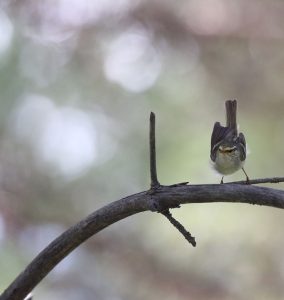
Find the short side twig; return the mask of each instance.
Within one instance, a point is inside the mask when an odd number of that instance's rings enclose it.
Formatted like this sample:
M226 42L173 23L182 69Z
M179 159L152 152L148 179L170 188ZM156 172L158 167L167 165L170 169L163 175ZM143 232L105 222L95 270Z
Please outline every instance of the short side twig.
M171 214L169 210L169 209L159 212L164 215L170 222L173 226L177 228L178 230L190 244L192 244L193 247L197 246L196 245L195 237L192 236L191 233L186 230L183 225L176 220Z
M284 182L284 177L273 177L271 178L252 179L249 179L249 184L255 184L272 183L279 183ZM247 184L247 181L236 181L232 182L228 182L224 184Z
M150 146L150 164L151 184L151 188L155 188L159 186L160 186L160 184L157 177L156 160L156 155L155 136L155 114L152 112L151 111L150 118L150 131L149 136Z

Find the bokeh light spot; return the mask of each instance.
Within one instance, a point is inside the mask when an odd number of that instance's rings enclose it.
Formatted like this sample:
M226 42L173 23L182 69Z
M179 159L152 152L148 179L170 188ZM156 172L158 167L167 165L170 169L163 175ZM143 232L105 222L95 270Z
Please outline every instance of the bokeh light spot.
M150 88L156 81L160 73L162 65L161 58L159 52L155 49L151 43L151 40L147 31L136 27L124 33L112 42L107 52L104 65L105 74L108 79L117 83L126 89L133 92L141 92Z
M6 14L4 14L4 12L0 10L0 56L4 54L8 49L11 43L13 35L13 26L10 20Z
M57 172L66 177L75 177L79 175L92 165L97 156L96 133L96 129L90 116L81 110L70 107L56 107L50 99L36 95L31 95L26 98L16 110L13 116L13 127L17 135L27 141L29 141L34 148L39 161L46 166L50 166L53 173Z

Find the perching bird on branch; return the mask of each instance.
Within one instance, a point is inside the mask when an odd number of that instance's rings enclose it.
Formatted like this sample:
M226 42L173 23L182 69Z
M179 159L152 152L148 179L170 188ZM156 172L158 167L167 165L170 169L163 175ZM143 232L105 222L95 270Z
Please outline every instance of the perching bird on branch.
M223 175L221 181L222 184L223 182L224 175L228 175L242 169L246 176L247 183L249 183L249 178L246 173L243 167L246 157L246 142L243 133L238 133L236 116L237 112L237 100L228 100L225 102L226 112L226 126L222 126L219 122L215 122L211 137L211 152L210 156L214 167L217 171Z

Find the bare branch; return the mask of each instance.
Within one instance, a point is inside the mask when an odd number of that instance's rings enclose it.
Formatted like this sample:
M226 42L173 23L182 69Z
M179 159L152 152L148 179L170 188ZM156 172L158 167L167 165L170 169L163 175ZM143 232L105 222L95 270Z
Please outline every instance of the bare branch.
M183 235L194 247L196 245L194 237L176 220L172 216L168 209L178 207L182 204L189 203L236 202L263 205L279 208L284 208L284 191L263 187L257 187L248 185L246 181L234 182L230 184L214 185L192 185L188 186L186 182L165 186L160 185L157 178L155 142L155 115L151 112L150 119L150 156L151 190L132 195L117 201L109 204L93 213L63 233L46 247L26 268L11 284L3 293L0 297L0 300L23 300L43 278L64 258L77 247L92 236L106 227L118 221L134 214L146 211L157 211L163 214ZM259 183L278 182L284 182L284 178L269 178L265 179L260 179L250 180L251 184Z
M279 208L284 208L284 191L265 187L256 187L252 185L232 184L215 185L194 185L160 186L153 195L146 191L130 196L109 204L93 213L75 225L70 228L46 247L26 268L4 292L0 297L0 300L22 300L53 268L73 250L89 238L106 227L120 220L132 215L140 212L153 210L153 201L159 203L159 206L165 209L173 208L186 203L201 203L224 202L243 203L263 205Z

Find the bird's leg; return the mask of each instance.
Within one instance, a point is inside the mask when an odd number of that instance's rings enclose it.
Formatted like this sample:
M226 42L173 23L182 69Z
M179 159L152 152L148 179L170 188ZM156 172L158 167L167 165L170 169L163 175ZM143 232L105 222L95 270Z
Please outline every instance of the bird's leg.
M250 181L248 176L243 167L242 169L243 171L246 176L246 184L250 184Z
M223 181L224 176L223 175L220 183L221 184L225 183Z

